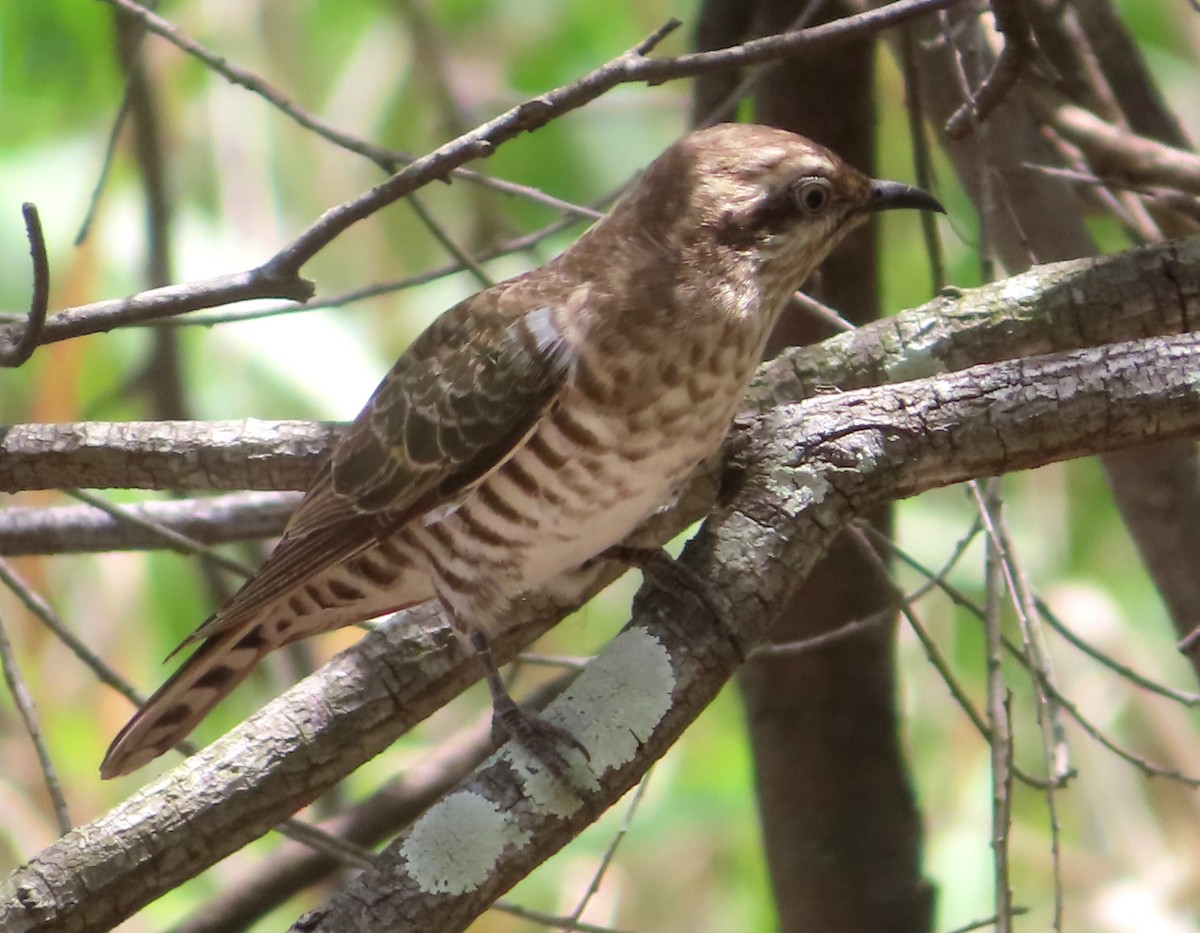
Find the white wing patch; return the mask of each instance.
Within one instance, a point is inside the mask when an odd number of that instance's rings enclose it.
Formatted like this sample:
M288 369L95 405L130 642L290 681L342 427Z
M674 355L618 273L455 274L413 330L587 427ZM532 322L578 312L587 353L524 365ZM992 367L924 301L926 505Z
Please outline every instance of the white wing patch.
M555 306L544 306L533 311L524 316L522 320L525 327L534 338L538 349L548 355L553 356L562 351L565 338L555 319Z

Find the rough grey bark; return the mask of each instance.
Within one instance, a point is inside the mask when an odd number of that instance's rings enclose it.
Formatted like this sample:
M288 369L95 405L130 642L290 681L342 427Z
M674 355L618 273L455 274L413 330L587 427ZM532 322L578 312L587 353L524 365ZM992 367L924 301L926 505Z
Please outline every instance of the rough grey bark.
M999 360L1188 331L1200 317L1200 238L1156 244L1117 254L1040 266L1006 280L970 290L954 290L920 307L808 347L790 350L761 367L752 394L767 384L779 395L798 398L824 391L875 386ZM0 432L0 492L68 487L303 490L338 432L337 426L307 422L235 422L179 423L148 422L11 425ZM0 512L0 555L23 553L27 534L70 536L72 532L100 526L123 548L159 546L154 535L92 518L82 507L11 509ZM287 509L276 503L272 527L261 522L262 496L218 497L196 505L192 515L184 504L148 502L138 507L146 518L205 537L206 510L213 508L213 525L258 522L243 533L250 537L282 531ZM69 551L91 549L87 542Z
M336 425L307 422L274 422L247 420L212 423L205 427L206 437L219 436L225 442L218 446L196 444L190 433L196 429L191 422L142 422L0 426L0 492L56 488L110 488L243 490L248 489L304 489L341 429Z

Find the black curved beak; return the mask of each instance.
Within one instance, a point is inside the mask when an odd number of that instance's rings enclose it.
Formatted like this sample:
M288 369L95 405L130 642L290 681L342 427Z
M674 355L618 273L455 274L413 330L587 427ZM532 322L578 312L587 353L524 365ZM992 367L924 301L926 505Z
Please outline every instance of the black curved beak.
M939 201L930 194L919 188L899 182L882 180L874 180L871 186L870 199L864 206L865 210L872 212L894 209L914 209L945 213L945 209Z

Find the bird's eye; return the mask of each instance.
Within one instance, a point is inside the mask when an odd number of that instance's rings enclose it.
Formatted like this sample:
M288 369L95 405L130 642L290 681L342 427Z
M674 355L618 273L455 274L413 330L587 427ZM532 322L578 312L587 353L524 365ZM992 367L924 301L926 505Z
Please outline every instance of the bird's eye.
M794 185L791 191L792 198L797 207L804 213L810 215L815 215L824 211L831 201L833 196L832 187L829 181L823 178L806 178Z

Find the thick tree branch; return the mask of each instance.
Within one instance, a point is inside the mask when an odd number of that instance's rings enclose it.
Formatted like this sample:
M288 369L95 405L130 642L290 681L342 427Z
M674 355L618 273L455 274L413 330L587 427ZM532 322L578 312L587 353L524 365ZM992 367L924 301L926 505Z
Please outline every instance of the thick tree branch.
M162 536L139 525L122 520L88 504L47 508L13 506L0 510L0 556L9 557L36 554L86 553L152 549L163 546ZM280 534L301 496L300 492L249 492L197 499L151 501L122 507L123 511L156 526L169 529L204 545L267 538Z
M787 379L793 399L830 387L857 388L955 370L980 363L1188 330L1200 323L1200 237L1104 256L1040 266L1005 281L940 297L925 305L814 346L788 352L765 366L760 379L779 385ZM340 428L334 424L252 421L207 423L88 423L65 425L17 425L0 429L0 492L55 488L124 488L209 490L304 489ZM0 516L0 555L9 553L4 524ZM154 516L159 506L147 504L147 515Z
M310 929L347 929L351 912L375 928L457 929L629 788L719 690L745 655L763 639L775 612L846 521L881 502L959 481L1155 440L1200 435L1200 337L1185 334L993 364L893 386L818 396L797 404L770 405L770 393L760 386L761 412L746 427L748 442L737 459L740 489L732 505L711 518L684 558L711 581L725 611L724 627L693 619L662 597L640 601L632 624L546 713L577 733L590 750L600 782L579 802L549 778L532 773L519 752L507 747L466 785L438 806L316 919ZM478 677L477 667L428 607L396 619L342 654L229 734L92 824L74 831L14 874L0 891L0 926L7 930L84 931L107 929L154 897L249 841L336 782ZM449 835L420 836L424 820L454 819L462 805L487 813L506 842L479 874L434 891L421 877L422 864L455 856L428 847L448 844ZM516 610L524 625L502 639L505 655L562 616L564 592L577 598L591 587L576 574L573 586L555 586L559 599L533 595ZM659 540L697 514L694 509L656 530ZM188 841L188 859L178 858L182 839Z
M209 422L87 422L67 424L37 424L0 427L0 492L55 488L124 488L192 490L305 489L341 429L336 424L307 422L267 422L250 419L243 421Z

